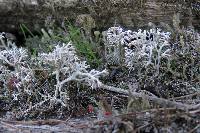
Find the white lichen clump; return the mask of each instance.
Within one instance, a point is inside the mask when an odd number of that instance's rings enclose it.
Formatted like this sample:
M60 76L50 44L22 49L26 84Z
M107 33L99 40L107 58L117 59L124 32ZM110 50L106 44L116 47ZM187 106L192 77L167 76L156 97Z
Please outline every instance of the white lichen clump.
M23 48L19 48L12 44L12 47L7 47L6 42L3 48L0 52L0 77L1 87L3 87L1 94L14 100L20 102L20 98L26 95L32 97L36 96L37 100L33 101L30 103L24 106L26 109L25 114L34 108L40 107L47 102L51 105L57 105L57 103L64 107L68 107L68 100L71 98L68 94L70 87L71 82L79 84L83 84L93 89L98 89L102 84L98 78L102 76L107 75L107 70L100 71L94 70L89 70L90 68L85 61L81 61L76 54L75 48L70 42L67 44L63 43L63 44L58 43L52 51L48 53L39 53L37 57L29 56L27 49ZM55 80L55 82L51 83L46 79L42 82L42 77L37 78L37 71L45 73L49 76L45 78L50 78L51 80ZM47 84L46 83L47 81L50 86L43 88L43 84ZM4 39L4 35L0 34L0 39ZM32 107L32 102L35 104Z
M66 105L62 99L64 98L62 97L68 97L66 92L67 90L63 87L67 82L74 81L85 84L89 86L94 89L99 87L100 85L101 87L101 82L99 81L99 77L102 76L107 75L107 71L105 70L101 72L99 71L94 70L88 71L89 67L90 66L86 64L86 61L80 61L80 60L76 54L74 46L70 43L66 44L63 43L62 45L57 45L53 51L47 54L43 53L39 55L39 60L44 62L44 64L48 65L49 69L53 70L52 75L55 75L56 79L55 92L53 96L50 96L58 102L61 102L62 105L66 106Z
M119 51L120 50L114 50L120 47L118 46L122 46L125 52L124 53L124 61L126 65L129 69L134 69L135 65L139 62L141 62L144 67L146 67L150 65L153 65L157 72L158 74L161 60L163 58L168 58L170 55L170 50L171 50L169 42L170 37L170 33L168 32L163 32L159 29L150 29L149 31L145 30L144 31L140 30L137 31L137 32L129 30L125 31L122 28L118 27L112 27L108 29L107 34L106 47L114 47L112 51L108 49L106 55L107 57L111 56L118 59Z
M0 62L1 66L0 69L1 73L0 76L0 80L3 84L4 88L6 91L6 92L11 91L13 92L14 99L16 100L19 99L15 96L18 95L23 91L28 92L26 93L30 94L32 83L34 80L34 78L33 71L30 69L28 61L28 53L26 49L22 48L18 48L13 44L11 45L14 46L10 48L6 48L5 50L0 51ZM5 95L9 94L7 93L3 94Z

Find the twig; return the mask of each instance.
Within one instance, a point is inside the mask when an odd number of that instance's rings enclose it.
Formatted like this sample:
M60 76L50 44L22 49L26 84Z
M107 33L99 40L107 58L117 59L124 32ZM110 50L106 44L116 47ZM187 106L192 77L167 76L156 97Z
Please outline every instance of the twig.
M13 121L1 120L5 123L8 123L18 125L51 125L51 126L60 124L61 123L65 123L66 121L59 120L53 119L49 119L47 120L30 121Z
M152 124L153 122L149 123L148 123L137 128L136 131L136 132L140 132L141 130L142 129Z
M188 112L191 114L193 114L200 113L200 109L196 110L195 110Z
M21 129L35 129L46 130L54 132L59 132L60 131L59 127L52 127L48 125L49 126L44 125L40 126L32 125L17 125L15 126Z
M2 121L0 122L3 126L4 124L7 128L18 129L18 128L12 125Z
M200 124L197 125L197 126L190 131L188 132L190 133L194 133L199 127L200 129Z
M196 109L200 109L200 103L192 106L191 105L191 109L196 110Z
M0 124L3 125L8 129L14 129L15 131L18 130L19 132L20 129L15 126L5 122L1 121Z

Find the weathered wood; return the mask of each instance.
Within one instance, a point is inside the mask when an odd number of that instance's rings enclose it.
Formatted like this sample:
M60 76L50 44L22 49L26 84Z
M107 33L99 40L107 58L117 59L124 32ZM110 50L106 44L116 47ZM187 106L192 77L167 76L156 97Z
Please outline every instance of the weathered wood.
M100 28L112 26L116 23L122 25L126 27L141 27L147 25L149 21L158 25L160 21L171 25L174 12L180 12L182 16L181 17L183 24L187 25L190 14L186 11L189 10L184 8L178 9L174 4L169 2L165 8L162 0L126 0L128 1L120 0L65 0L65 3L58 3L64 0L0 0L0 31L4 31L8 32L19 31L19 25L24 24L32 30L37 30L44 26L45 20L47 16L51 16L60 20L60 24L63 19L75 21L79 15L88 14L94 19L95 24L93 24L91 28L97 27ZM193 17L192 22L194 26L199 27L199 22L198 17ZM87 21L87 17L81 17ZM54 3L49 4L50 1Z

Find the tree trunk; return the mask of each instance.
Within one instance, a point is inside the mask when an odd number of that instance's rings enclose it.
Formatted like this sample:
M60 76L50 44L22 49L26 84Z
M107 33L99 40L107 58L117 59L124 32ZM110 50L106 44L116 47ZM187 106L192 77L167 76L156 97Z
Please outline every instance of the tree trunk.
M39 29L44 26L46 17L49 16L56 19L61 25L61 22L65 19L71 22L75 22L86 27L91 28L106 28L118 24L123 26L132 28L137 27L142 27L147 26L148 23L151 22L157 25L161 22L168 24L172 24L173 14L177 12L181 12L181 19L183 25L189 25L187 20L195 26L199 28L199 21L198 19L199 15L193 14L193 17L189 12L190 8L181 7L181 8L175 6L175 4L168 2L168 5L165 6L161 0L0 0L0 31L11 32L20 31L19 24L24 24L33 31Z

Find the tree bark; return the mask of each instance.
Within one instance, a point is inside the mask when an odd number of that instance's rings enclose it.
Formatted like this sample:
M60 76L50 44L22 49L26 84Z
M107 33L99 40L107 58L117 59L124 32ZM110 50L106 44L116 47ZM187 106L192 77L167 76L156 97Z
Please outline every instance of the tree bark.
M56 19L61 25L62 20L66 19L72 22L77 22L81 25L79 22L84 22L87 28L88 24L90 28L96 28L98 29L107 28L116 24L123 25L121 26L135 28L147 26L148 23L151 22L157 25L161 22L168 24L172 24L173 14L177 12L181 12L181 19L184 26L188 25L188 21L191 17L193 18L191 22L195 27L200 27L198 16L200 15L193 14L193 17L188 12L190 8L178 8L172 3L168 2L168 5L164 6L162 0L126 0L128 1L120 0L67 0L63 3L59 3L59 1L63 2L65 0L52 0L53 3L49 2L50 0L0 0L0 31L11 32L16 32L20 31L19 24L25 24L31 31L38 30L43 27L45 23L45 19L49 16ZM89 20L92 20L91 24L88 22L85 22ZM86 20L79 20L79 18L84 19ZM90 16L90 19L87 17ZM79 16L84 15L81 17Z

